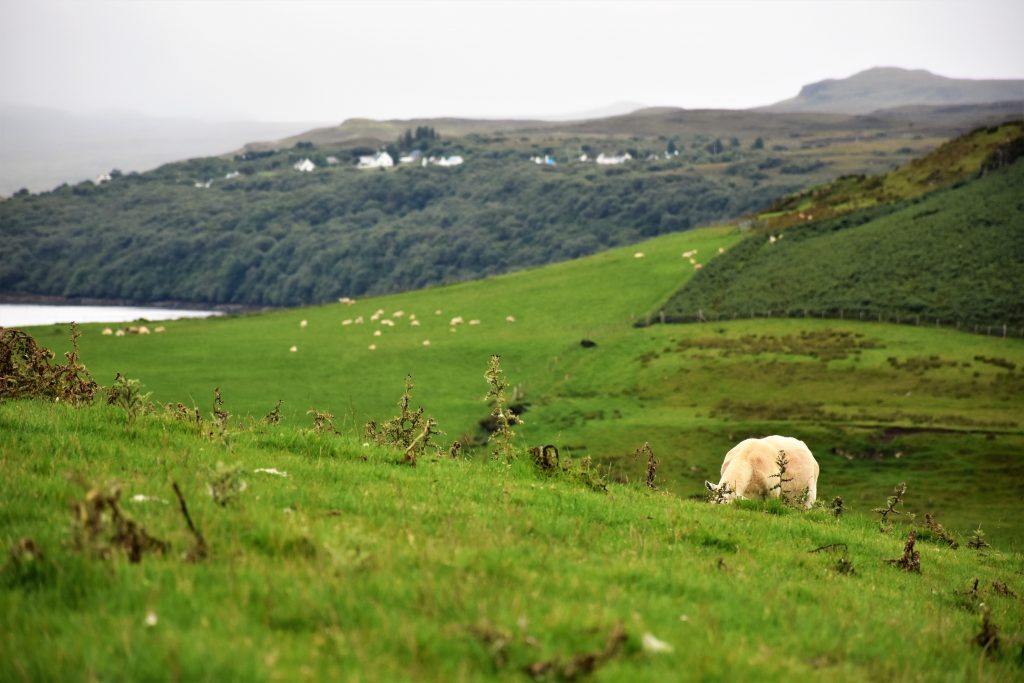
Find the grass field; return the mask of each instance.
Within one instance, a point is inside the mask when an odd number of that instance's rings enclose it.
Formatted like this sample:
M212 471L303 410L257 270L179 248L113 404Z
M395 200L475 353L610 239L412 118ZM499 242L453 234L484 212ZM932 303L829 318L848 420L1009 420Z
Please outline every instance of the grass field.
M0 537L7 546L30 537L33 553L13 552L0 571L0 680L140 680L574 680L594 668L597 680L895 680L1018 681L1024 616L1021 555L918 540L920 573L902 571L886 561L901 557L903 530L881 535L875 522L859 516L835 518L827 508L800 513L773 503L713 506L630 484L593 492L574 476L537 474L523 457L514 462L421 459L417 467L401 465L399 451L365 446L352 437L313 433L297 426L234 426L223 440L196 436L193 426L164 417L143 415L128 427L122 410L102 404L78 409L59 404L25 401L0 403ZM131 563L103 527L74 546L69 501L96 500L114 480L120 483L120 510L169 547ZM206 557L193 562L197 544L175 502L172 483L178 483L207 550ZM206 492L226 470L243 482L221 507ZM1000 644L977 645L986 609Z
M103 325L83 325L82 359L104 386L119 372L141 380L156 402L195 405L206 420L202 430L158 412L126 423L124 410L101 404L82 408L36 401L0 402L0 543L13 550L0 571L0 680L572 680L592 669L598 680L978 680L1019 680L1023 629L1021 381L1024 343L942 330L856 322L789 320L635 327L695 272L684 251L703 265L742 239L738 229L723 227L669 236L581 260L478 282L356 302L246 316L171 322L163 334L103 336ZM520 457L511 464L489 459L483 447L463 459L421 457L416 468L401 464L402 452L366 443L361 425L394 417L406 374L414 379L413 406L422 405L451 440L482 441L487 360L501 353L503 369L528 409L516 431ZM715 480L724 451L745 436L784 433L807 440L821 465L820 507L803 514L773 502L712 506L701 500L705 478ZM92 539L69 514L68 502L100 497L117 481L122 511L169 547L131 563L106 532ZM873 512L902 480L908 487L896 528L883 535ZM921 573L902 571L886 561L900 557L912 513L917 513ZM522 448L549 443L557 445L568 472L540 474ZM192 563L198 545L174 499L178 482L209 555ZM645 464L631 454L647 441L659 461L655 492L644 487ZM949 549L920 524L927 511L956 535L961 547ZM232 415L222 438L209 425L215 386ZM46 347L67 350L67 328L52 325L31 330ZM309 408L333 412L339 434L314 433ZM977 645L986 607L1000 644ZM980 523L993 549L973 550L966 543ZM282 399L282 424L259 422ZM837 519L827 507L838 495L847 513ZM227 492L224 507L211 498L211 487Z
M342 304L241 317L168 323L164 334L101 336L102 325L84 326L82 356L102 384L111 384L116 371L141 380L157 402L181 402L211 410L214 387L220 387L229 412L260 417L281 400L286 425L310 426L309 408L330 411L345 433L360 434L365 421L392 416L407 374L414 378L413 402L435 417L449 440L483 438L479 421L488 416L483 375L490 353L502 354L504 371L529 407L517 432L530 445L552 443L574 456L590 455L607 467L610 478L628 482L643 477L643 466L631 453L648 441L662 463L658 478L665 488L683 497L702 493L704 479L716 479L723 454L742 437L787 433L806 440L822 464L821 497L842 495L858 513L877 507L898 481L909 483L908 507L917 513L931 512L962 534L982 525L998 544L1019 549L1022 541L1022 396L1020 371L975 358L998 359L1024 368L1024 342L926 328L819 320L762 320L696 325L632 326L695 271L681 253L693 250L702 264L739 241L741 232L725 227L669 236L581 260L473 283ZM36 329L45 345L66 349L66 327ZM369 321L378 309L395 322L393 327ZM581 339L591 339L597 346L582 348ZM342 325L362 315L364 324ZM466 320L451 331L455 315Z

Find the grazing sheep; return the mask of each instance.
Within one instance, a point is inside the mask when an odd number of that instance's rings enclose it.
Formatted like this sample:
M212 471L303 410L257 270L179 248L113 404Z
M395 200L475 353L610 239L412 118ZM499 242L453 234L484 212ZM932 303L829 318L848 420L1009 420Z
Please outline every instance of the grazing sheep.
M635 257L633 258L644 258L645 256L644 252L635 252L633 256Z
M474 326L481 324L479 319L473 319L469 321L469 325Z
M154 329L155 334L156 333L162 333L166 331L166 327L162 325L158 326Z
M347 305L352 305L356 303L356 300L352 298L348 297L341 297L338 302Z
M371 344L368 346L368 350L373 351L375 351L377 347L376 348L376 344Z
M126 333L124 329L119 329L115 332L115 336L120 337L124 337Z
M395 318L400 318L404 316L404 312L403 310L399 310L392 313L392 317Z
M459 316L451 318L450 325L452 327L465 323L463 317Z
M101 333L102 335L107 336L113 335L113 331L112 329L108 327L109 328L104 328Z
M300 321L300 327L302 328L306 328L308 325L308 321L304 319Z
M514 316L510 315L509 315L505 317L506 322L512 323L516 322Z
M380 321L380 324L385 326L394 327L395 324L393 320L388 319L384 319Z
M293 352L297 352L297 347L298 346L294 345L290 347L289 351L295 353Z
M746 439L730 450L726 455L722 465L720 482L716 485L706 480L705 487L714 494L720 503L727 503L737 498L778 498L782 492L788 500L803 500L805 509L812 507L816 499L819 466L806 444L796 438L773 435L758 439ZM783 453L786 459L786 470L780 493L778 459Z
M420 326L420 321L415 319L411 319L413 320L410 320L410 325L413 326Z
M382 335L382 334L381 330L376 330L373 332L373 336L378 337Z
M363 324L364 320L363 316L359 316L353 320L354 324Z
M151 333L149 328L146 326L140 326L138 329L138 334L145 335L147 335Z
M430 340L424 340L422 343L423 346L427 347L431 345L431 344Z

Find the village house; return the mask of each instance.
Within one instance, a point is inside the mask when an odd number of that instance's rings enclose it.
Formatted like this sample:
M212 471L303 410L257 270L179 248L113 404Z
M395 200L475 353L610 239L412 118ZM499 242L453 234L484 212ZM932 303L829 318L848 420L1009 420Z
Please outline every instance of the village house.
M385 168L390 168L394 166L394 159L385 150L375 155L371 156L360 156L357 166L360 169Z
M313 163L310 159L306 158L294 164L293 168L300 172L313 172L317 166Z

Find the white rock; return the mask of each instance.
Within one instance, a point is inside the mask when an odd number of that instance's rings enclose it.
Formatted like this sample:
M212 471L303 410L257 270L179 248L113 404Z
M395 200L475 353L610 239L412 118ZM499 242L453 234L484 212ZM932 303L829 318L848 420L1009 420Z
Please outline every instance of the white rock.
M645 652L652 653L670 653L674 650L673 646L655 637L652 633L647 632L642 635L642 647Z

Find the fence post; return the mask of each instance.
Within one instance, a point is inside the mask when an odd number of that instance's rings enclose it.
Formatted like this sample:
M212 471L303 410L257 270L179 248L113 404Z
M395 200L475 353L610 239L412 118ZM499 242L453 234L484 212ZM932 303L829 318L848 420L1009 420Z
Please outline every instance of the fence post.
M1003 326L1003 338L1006 338L1007 334L1007 326L1005 323Z
M659 315L660 323L663 324L665 323L665 314L664 310L660 310Z

